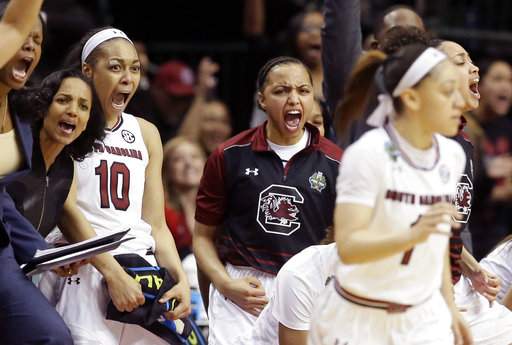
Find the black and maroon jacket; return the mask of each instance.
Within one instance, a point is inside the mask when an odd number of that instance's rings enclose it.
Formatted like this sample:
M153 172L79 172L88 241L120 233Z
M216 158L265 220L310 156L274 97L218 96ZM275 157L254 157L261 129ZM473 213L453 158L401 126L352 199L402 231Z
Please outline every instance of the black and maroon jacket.
M336 182L342 150L321 136L316 128L308 124L306 126L310 133L310 141L305 149L296 154L284 167L278 155L270 149L266 140L265 124L258 127L242 132L221 145L213 152L207 161L197 196L196 220L202 224L219 227L216 246L220 259L234 265L247 266L275 275L288 259L306 247L318 243L325 235L327 226L332 225L336 194Z
M461 218L458 222L461 223L461 228L457 229L452 229L452 236L449 243L452 280L454 284L458 282L462 273L462 269L460 263L463 246L463 242L461 236L461 232L467 230L468 222L471 214L474 192L473 181L474 177L473 164L473 154L474 148L468 137L463 129L466 123L463 117L463 124L458 135L452 138L461 145L466 155L466 164L464 172L457 185L455 201L455 206Z

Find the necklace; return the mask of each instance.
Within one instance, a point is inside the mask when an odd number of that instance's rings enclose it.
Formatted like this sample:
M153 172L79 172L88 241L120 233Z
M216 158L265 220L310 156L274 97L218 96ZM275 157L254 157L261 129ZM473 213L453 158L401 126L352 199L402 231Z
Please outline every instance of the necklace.
M5 96L5 100L1 105L5 106L4 107L3 115L2 120L0 131L2 133L4 132L5 124L7 116L7 111L8 107L7 102L7 96Z

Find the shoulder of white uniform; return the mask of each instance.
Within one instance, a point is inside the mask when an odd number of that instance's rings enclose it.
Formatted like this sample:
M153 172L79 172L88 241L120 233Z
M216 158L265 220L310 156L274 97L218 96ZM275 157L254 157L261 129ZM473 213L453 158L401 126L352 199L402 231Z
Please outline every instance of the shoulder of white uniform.
M145 137L149 139L154 136L155 136L159 139L160 139L160 135L158 130L156 126L151 122L145 119L139 117L133 116L133 117L137 122L144 136Z
M440 149L444 151L441 152L451 152L451 154L456 156L463 160L467 159L466 158L466 154L463 148L456 140L449 138L436 134L436 138L438 141Z
M377 128L369 131L364 134L356 141L352 144L348 146L344 154L345 157L348 154L354 154L364 159L364 158L375 159L376 157L371 155L378 154L384 152L386 148L386 143L390 140L387 134L383 128Z
M436 138L439 144L440 145L444 145L442 146L448 147L454 150L459 150L456 148L458 148L462 149L461 145L455 140L444 136L439 134L435 134L435 138Z
M308 267L313 267L313 262L319 258L319 253L327 247L326 245L313 245L304 249L295 255L286 262L281 269L278 274L284 275L285 273L288 275L295 275L299 277L303 276L305 271Z
M508 257L512 255L512 250L511 245L512 247L512 241L508 241L503 243L499 245L490 253L483 260L487 259L492 260L490 259L495 259L499 257L505 257L508 261Z

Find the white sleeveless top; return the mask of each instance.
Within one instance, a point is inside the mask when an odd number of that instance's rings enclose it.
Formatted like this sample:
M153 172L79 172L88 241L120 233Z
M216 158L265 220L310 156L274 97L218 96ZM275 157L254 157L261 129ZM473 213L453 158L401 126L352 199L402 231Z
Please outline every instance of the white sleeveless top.
M142 205L145 181L145 174L149 159L147 149L144 142L137 118L129 114L123 113L116 125L110 130L106 129L106 135L103 142L97 141L94 145L94 151L81 162L75 162L75 173L77 177L77 204L98 235L107 234L113 230L131 229L127 236L134 236L137 238L123 243L114 253L120 253L135 252L144 254L149 249L154 249L154 240L151 234L151 226L142 219Z
M14 129L4 133L0 133L0 147L2 151L0 155L0 177L3 177L9 174L18 170L21 166L23 162L23 157L20 146L16 139L16 133Z
M343 157L337 182L337 203L354 203L374 208L369 226L369 231L381 234L409 231L412 224L434 203L441 201L448 201L454 197L457 183L464 169L465 163L465 153L457 142L435 134L435 140L437 145L436 156L429 167L416 167L397 143L396 137L392 142L384 127L370 131L346 150ZM368 298L403 304L417 304L425 300L441 287L443 268L449 237L441 234L433 234L424 242L415 246L408 259L406 253L401 253L379 260L363 264L348 265L341 262L336 275L341 286L353 294Z

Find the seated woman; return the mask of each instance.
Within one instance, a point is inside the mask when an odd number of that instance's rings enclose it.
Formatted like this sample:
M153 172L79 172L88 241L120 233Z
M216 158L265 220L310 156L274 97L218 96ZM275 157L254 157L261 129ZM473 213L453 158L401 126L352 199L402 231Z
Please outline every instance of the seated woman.
M195 257L192 253L192 236L195 222L194 218L196 207L196 198L206 159L203 149L199 143L185 137L178 136L168 141L163 147L163 158L162 177L165 195L165 217L167 225L171 232L174 240L191 288L192 304L192 319L200 325L207 325L207 317L200 294Z
M17 208L34 226L45 237L57 224L72 183L74 171L73 159L80 161L85 155L93 150L93 144L96 139L102 139L104 135L104 119L93 105L95 96L94 90L90 82L79 72L71 70L62 70L49 75L38 88L25 90L19 93L14 100L16 108L21 112L35 114L39 119L34 126L34 141L31 171L8 185L7 190L13 199Z
M21 114L10 103L12 94L24 86L40 59L43 39L44 23L41 17L36 21L42 1L10 0L8 7L6 2L0 4L0 31L2 39L0 52L0 111L2 115L0 130L2 153L0 160L0 263L2 267L0 274L0 332L4 344L40 344L53 345L73 343L69 332L61 318L32 283L21 271L19 265L32 257L36 249L46 248L47 244L28 221L18 213L11 198L4 188L10 182L26 173L31 167L32 139L30 124L25 118L30 119L30 114ZM26 325L30 325L30 332L26 331Z
M81 241L97 235L81 212L77 211L71 191L73 190L74 168L73 159L79 162L89 153L93 151L95 141L104 138L105 120L99 109L95 90L88 78L79 71L69 69L56 72L46 77L38 88L20 91L13 101L13 106L21 112L34 114L39 117L34 129L34 145L31 171L26 175L19 177L9 184L7 189L20 213L25 216L44 237L58 225L68 241L73 242ZM92 258L91 263L103 275L112 301L119 311L131 311L145 301L139 284L130 277L110 254L104 253ZM52 287L43 279L40 287L48 298L52 300ZM67 274L75 274L78 267L72 266Z
M165 209L165 216L167 224L175 240L177 249L181 259L192 253L192 231L194 228L195 201L206 158L202 149L198 143L184 137L177 137L167 142L163 149L163 171L162 173L166 204Z

